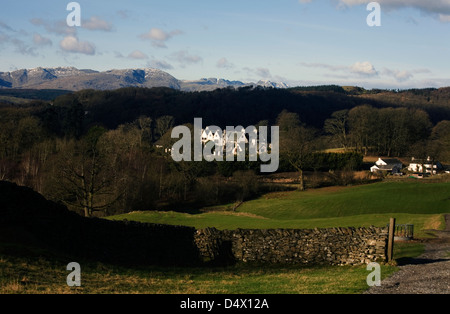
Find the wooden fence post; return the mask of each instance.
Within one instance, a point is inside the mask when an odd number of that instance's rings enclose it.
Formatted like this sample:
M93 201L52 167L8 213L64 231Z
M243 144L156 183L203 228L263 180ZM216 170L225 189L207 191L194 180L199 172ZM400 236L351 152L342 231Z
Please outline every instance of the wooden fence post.
M388 248L387 255L388 262L392 261L393 259L394 238L395 228L395 223L396 219L394 218L390 218L389 229Z

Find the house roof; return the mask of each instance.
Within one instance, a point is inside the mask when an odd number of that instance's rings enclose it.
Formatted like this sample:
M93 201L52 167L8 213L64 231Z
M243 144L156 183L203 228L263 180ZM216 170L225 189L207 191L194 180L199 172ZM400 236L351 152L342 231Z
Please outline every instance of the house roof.
M399 160L394 158L385 159L381 158L382 161L389 165L401 164L403 163Z
M371 168L371 169L375 167L380 170L384 170L388 171L392 170L397 166L394 164L390 164L388 165L376 165Z

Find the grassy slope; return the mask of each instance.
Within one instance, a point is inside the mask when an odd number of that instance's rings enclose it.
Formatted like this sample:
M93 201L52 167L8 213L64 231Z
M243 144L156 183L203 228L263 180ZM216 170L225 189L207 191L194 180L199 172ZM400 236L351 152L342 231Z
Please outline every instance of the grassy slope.
M69 260L65 257L56 257L44 251L12 244L0 243L0 293L191 293L195 294L214 293L234 294L247 293L263 294L268 293L360 293L367 289L366 278L369 273L365 266L343 267L252 267L245 264L226 268L165 268L145 267L134 269L92 262L79 261L82 266L82 288L70 288L65 284L67 273L65 267ZM184 224L204 227L213 225L225 228L241 227L256 228L287 227L304 228L367 224L384 225L391 213L377 214L370 211L389 211L383 206L395 206L397 193L408 193L415 201L407 203L408 207L395 207L395 210L404 213L394 215L402 222L412 222L423 227L434 227L439 224L440 215L427 215L426 205L447 204L445 197L448 185L426 185L397 183L345 188L313 190L302 193L297 192L267 195L259 199L247 203L240 207L238 213L216 212L192 215L171 212L161 213L137 213L114 218L119 219L123 218L162 223ZM423 244L417 243L395 245L395 259L420 255L423 250ZM383 279L396 270L396 266L382 265L381 271ZM378 199L378 193L383 193L387 199L390 194L391 202L385 201L378 203L380 207L368 201ZM433 208L432 213L448 211L447 206ZM367 202L361 203L361 198L365 198Z
M327 188L302 192L278 193L271 197L267 196L244 204L238 209L241 211L255 213L270 218L296 219L323 218L352 216L366 214L399 213L422 214L433 214L450 212L450 183L395 182L383 182L374 184L349 187Z
M247 202L240 206L237 212L215 211L194 215L172 212L136 212L128 214L110 217L109 219L125 219L146 222L193 226L198 228L213 227L221 229L252 228L311 228L342 227L351 226L358 227L374 225L379 226L385 226L391 217L396 217L399 224L408 223L415 224L416 236L425 236L424 229L439 229L443 221L441 214L450 212L450 183L396 182L387 182L353 187L340 187L326 188L301 192L287 192L268 194L258 199Z
M311 267L254 267L247 265L240 265L224 268L165 268L151 267L129 268L93 262L79 261L81 266L81 287L68 287L65 281L69 272L65 268L70 258L65 256L56 256L49 252L31 247L12 244L0 243L0 294L112 294L116 293L125 294L139 293L164 294L301 294L346 294L361 293L367 289L366 279L370 272L363 266L347 266L337 267L333 266ZM423 244L411 243L403 243L395 246L395 255L398 260L420 255L423 251ZM381 265L381 278L386 278L396 270L397 266Z

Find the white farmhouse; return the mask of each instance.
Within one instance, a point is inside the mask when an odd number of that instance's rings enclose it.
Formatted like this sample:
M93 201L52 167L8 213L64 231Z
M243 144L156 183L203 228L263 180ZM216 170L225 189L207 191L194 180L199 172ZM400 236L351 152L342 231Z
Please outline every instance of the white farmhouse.
M408 171L419 173L422 173L437 174L437 171L442 169L443 168L441 163L437 161L433 161L429 156L426 160L424 159L416 159L413 157L411 162L408 167Z
M393 173L391 174L400 173L403 166L402 162L397 159L381 158L380 158L376 161L375 165L370 168L370 169L372 173L377 172L383 171Z
M245 145L249 143L249 142L246 136L245 129L238 131L227 132L226 130L213 130L209 126L202 130L202 143L205 144L212 140L217 147L222 147L222 150L226 150L228 153L228 150L232 151L233 156L234 155L245 150ZM214 155L223 155L223 151L214 151ZM252 144L255 145L255 140L252 140Z

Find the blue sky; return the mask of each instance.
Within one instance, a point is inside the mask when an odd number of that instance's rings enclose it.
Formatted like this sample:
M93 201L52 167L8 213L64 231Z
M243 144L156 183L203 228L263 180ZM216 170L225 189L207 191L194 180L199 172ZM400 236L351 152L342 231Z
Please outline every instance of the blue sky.
M106 70L113 69L153 67L166 71L179 79L195 80L204 77L218 77L231 80L252 81L263 79L286 82L292 86L327 84L354 85L370 88L450 87L450 0L380 0L381 12L381 26L369 27L366 22L368 0L230 0L226 1L180 0L151 1L79 0L82 22L80 27L69 27L66 22L68 1L54 0L27 1L17 0L4 3L0 12L0 71L5 72L23 68L72 66L82 69Z

